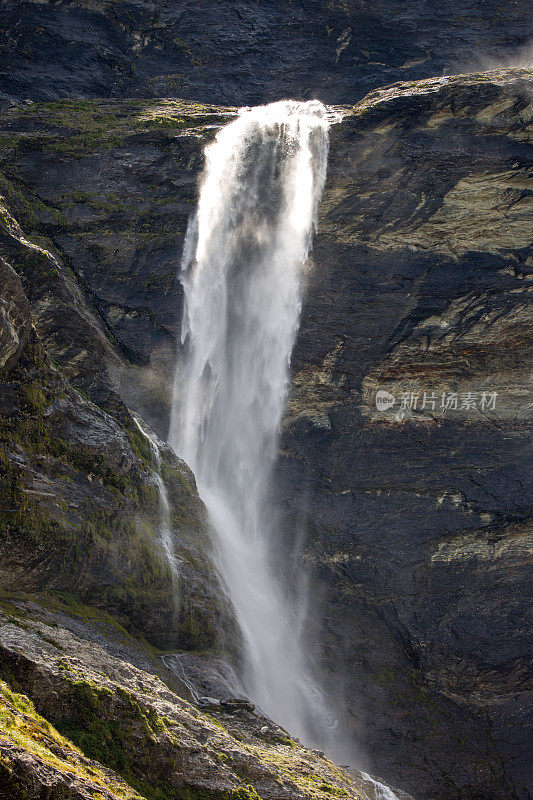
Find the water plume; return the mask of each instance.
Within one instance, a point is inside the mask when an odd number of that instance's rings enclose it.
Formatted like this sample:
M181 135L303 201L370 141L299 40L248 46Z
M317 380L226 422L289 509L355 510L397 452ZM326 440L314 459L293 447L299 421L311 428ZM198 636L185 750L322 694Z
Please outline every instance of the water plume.
M307 743L324 745L336 724L318 682L313 678L302 641L303 623L297 606L274 565L274 513L267 493L277 449L280 424L289 384L289 362L298 327L309 252L326 173L328 149L328 114L322 103L285 101L242 111L236 119L220 130L207 151L197 210L190 223L183 254L181 278L185 295L182 335L184 357L177 370L169 442L194 470L201 496L209 512L214 537L216 565L228 591L242 633L245 662L243 678L247 693L268 715Z

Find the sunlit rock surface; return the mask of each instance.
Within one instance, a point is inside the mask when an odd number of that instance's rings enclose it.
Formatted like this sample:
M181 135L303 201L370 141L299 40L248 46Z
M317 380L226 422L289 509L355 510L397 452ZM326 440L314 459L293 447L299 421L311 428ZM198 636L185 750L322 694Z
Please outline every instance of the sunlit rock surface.
M0 797L12 799L22 784L28 798L100 798L184 798L194 800L325 800L333 796L362 800L376 800L373 785L359 773L348 775L317 751L308 750L249 703L211 701L208 712L199 710L185 698L187 689L152 651L98 618L86 618L82 609L74 616L25 603L0 609L0 676L20 692L14 696L0 680ZM403 792L399 800L410 800ZM24 695L34 701L34 709Z

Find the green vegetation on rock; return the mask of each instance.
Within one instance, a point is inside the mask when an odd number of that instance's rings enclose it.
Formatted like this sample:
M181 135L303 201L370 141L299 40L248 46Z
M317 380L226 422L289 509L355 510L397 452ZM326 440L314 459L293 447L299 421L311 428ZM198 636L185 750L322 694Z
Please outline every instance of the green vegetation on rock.
M0 778L6 787L13 791L13 797L22 800L26 797L23 782L19 779L15 765L11 750L4 750L3 744L14 745L63 776L66 782L74 775L76 779L88 784L87 789L93 786L95 792L99 787L112 792L113 796L122 800L140 800L140 795L118 778L83 756L82 752L63 736L45 719L36 712L33 704L26 695L13 692L4 681L0 681Z

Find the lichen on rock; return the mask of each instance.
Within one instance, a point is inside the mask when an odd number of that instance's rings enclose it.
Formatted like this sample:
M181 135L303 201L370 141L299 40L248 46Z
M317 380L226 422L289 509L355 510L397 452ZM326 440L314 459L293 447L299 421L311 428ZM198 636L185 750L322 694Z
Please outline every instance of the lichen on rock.
M214 705L207 714L176 694L179 682L150 651L130 639L128 657L143 662L144 670L117 656L124 646L119 634L95 628L61 612L50 612L32 603L21 602L0 612L0 741L1 765L9 779L8 786L15 786L19 777L25 786L24 763L34 774L34 786L70 784L68 797L78 798L100 786L103 797L159 799L173 798L201 800L324 800L335 797L369 800L369 796L344 772L316 751L308 750L246 702ZM14 694L5 681L23 694Z

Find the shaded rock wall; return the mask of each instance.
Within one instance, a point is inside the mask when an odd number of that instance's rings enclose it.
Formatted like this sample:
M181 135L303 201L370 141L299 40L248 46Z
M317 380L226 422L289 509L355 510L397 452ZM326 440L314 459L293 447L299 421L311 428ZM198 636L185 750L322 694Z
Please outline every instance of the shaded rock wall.
M372 93L332 129L330 166L299 340L295 351L293 387L284 426L277 490L283 502L289 548L295 529L307 532L303 556L322 586L324 626L313 632L323 645L328 682L345 698L349 724L365 747L375 771L422 798L509 798L526 796L525 593L524 555L528 530L526 423L528 361L525 294L530 263L524 209L530 197L525 181L530 96L527 71L509 70L482 75L413 82ZM182 291L174 278L189 211L193 208L204 143L233 111L168 101L105 101L93 100L11 108L2 117L4 195L26 234L46 250L42 266L19 262L39 336L68 379L124 424L124 400L165 435ZM438 409L442 392L498 392L496 409ZM379 413L374 403L376 388L385 388L397 399L392 409ZM51 286L73 322L62 330L63 311L52 319ZM418 407L398 412L403 391L419 394ZM421 408L423 392L436 393L436 408ZM75 318L72 311L80 291L84 313ZM6 334L10 352L19 347L12 330ZM94 329L95 351L84 347Z
M352 724L372 758L376 771L423 797L527 797L529 765L524 755L528 735L527 552L531 546L529 424L531 351L528 310L531 261L527 220L531 212L531 194L526 184L529 157L526 142L531 110L527 72L512 71L394 86L369 96L333 131L329 167L305 308L293 362L294 380L285 423L277 487L288 508L287 531L297 525L308 531L306 558L323 581L325 667L344 689ZM397 399L394 406L380 413L374 395L382 387ZM442 393L458 392L458 408L441 409ZM482 393L497 392L495 411L482 406ZM466 392L476 392L477 409L460 407ZM418 397L417 407L401 409L403 392ZM424 391L438 399L422 408Z
M179 323L182 295L177 270L189 215L195 206L198 174L203 164L203 148L216 127L229 118L231 110L178 101L94 101L73 101L11 109L4 114L0 126L2 183L7 205L14 210L25 231L59 257L67 272L66 277L49 275L44 283L37 274L28 275L28 286L49 320L47 331L50 344L57 340L52 354L75 384L97 402L113 402L110 394L119 392L161 435L166 436L170 385L175 367L176 331ZM91 321L76 312L77 302L69 271L75 274L91 308ZM68 336L65 325L72 324Z
M161 507L153 472L156 466L151 449L117 392L124 364L97 309L93 308L74 275L48 240L39 244L29 240L6 205L17 208L24 218L29 206L15 187L2 177L6 192L0 203L0 273L2 292L0 311L1 370L0 375L0 591L11 593L53 594L90 603L112 613L138 635L143 635L159 646L203 649L222 644L221 631L227 631L229 645L233 629L224 594L214 573L205 511L189 468L161 443L163 459L161 468L169 499L176 556L180 571L177 591L160 539Z
M401 79L412 80L453 72L479 61L518 58L531 32L527 0L502 3L495 0L476 0L466 5L449 0L372 0L250 0L236 3L225 0L121 0L70 0L59 4L50 0L5 0L0 10L0 26L7 32L0 50L1 97L49 100L64 97L177 97L208 102L245 105L289 97L307 99L315 97L329 103L352 103L374 88Z

